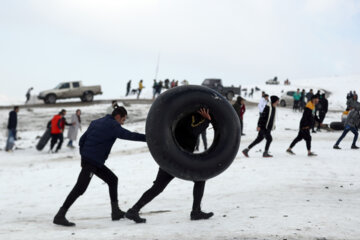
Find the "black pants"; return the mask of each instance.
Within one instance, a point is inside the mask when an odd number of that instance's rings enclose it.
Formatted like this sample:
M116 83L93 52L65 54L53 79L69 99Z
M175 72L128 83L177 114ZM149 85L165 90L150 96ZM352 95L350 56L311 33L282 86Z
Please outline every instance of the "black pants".
M204 146L204 149L207 150L207 143L206 130L202 132L201 131L201 135L200 133ZM200 138L200 136L198 136L195 149L199 150Z
M173 179L174 177L163 170L159 169L157 176L154 182L152 187L146 191L138 201L132 208L137 211L138 211L147 204L160 194ZM195 183L194 181L193 196L193 208L192 206L193 211L197 210L201 210L201 201L203 196L205 184L205 181L196 181Z
M63 133L59 133L61 134L51 134L51 142L50 149L52 150L58 140L59 140L56 150L56 151L60 150L63 142Z
M293 141L290 146L290 148L293 148L297 143L303 139L306 141L306 146L308 151L312 150L311 149L311 139L310 130L308 129L301 129L298 134L298 135Z
M320 124L322 124L325 118L326 114L326 112L324 111L320 111L319 114L319 124L317 128L320 129L321 128Z
M243 119L240 119L241 130L241 134L243 134Z
M265 129L260 129L260 130L257 137L248 147L249 150L253 147L259 143L265 138L266 138L265 152L266 151L268 151L271 143L272 141L271 130Z
M94 174L104 181L108 185L111 202L117 202L118 200L117 196L118 196L117 188L118 186L118 179L116 175L109 169L104 165L101 167L97 167L89 164L82 160L81 164L82 168L77 181L74 187L66 199L62 207L66 209L69 209L71 205L75 202L77 198L83 194L86 190L90 182L92 177Z

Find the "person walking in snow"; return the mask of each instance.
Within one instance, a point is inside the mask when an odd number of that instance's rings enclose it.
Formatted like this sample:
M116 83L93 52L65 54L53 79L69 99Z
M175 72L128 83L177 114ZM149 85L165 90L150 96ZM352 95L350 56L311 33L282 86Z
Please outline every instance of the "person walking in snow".
M308 93L306 95L307 102L311 101L311 99L314 94L313 93L313 89L310 89Z
M241 129L241 135L243 136L245 135L243 131L243 117L246 110L245 101L242 97L238 97L236 101L233 105L234 108L239 118Z
M305 104L305 96L306 92L305 94L305 89L302 89L301 94L299 107L301 112L304 110Z
M63 133L66 125L69 126L73 125L67 122L65 117L66 113L66 109L62 109L61 112L53 117L51 121L51 140L49 153L57 153L61 148L63 141ZM58 141L58 143L55 152L53 152L53 148Z
M17 118L17 114L19 111L19 107L17 106L15 106L13 110L9 112L8 124L7 127L8 131L8 135L5 148L5 151L8 152L12 151L14 146L14 142L16 141L17 127L17 122L18 122Z
M68 147L73 148L74 148L73 143L77 138L78 131L81 130L81 110L79 109L77 109L75 113L71 117L71 125L68 130L68 137L69 141L67 145Z
M246 148L242 151L245 156L249 157L248 153L250 150L252 148L259 143L266 137L266 141L265 150L263 154L263 157L273 157L273 156L269 154L269 148L272 141L271 131L275 129L276 112L276 108L279 102L279 98L276 96L271 96L270 98L272 102L265 106L264 110L263 111L260 116L258 123L257 130L259 132L257 138Z
M194 151L198 137L201 132L205 131L211 121L211 117L208 109L200 109L197 113L189 115L180 121L175 131L176 138L181 146L187 151L191 153ZM152 187L145 192L133 207L128 210L125 216L129 219L134 221L137 223L145 223L146 219L139 217L139 211L161 193L174 178L175 177L160 168ZM190 220L199 220L211 218L214 214L212 212L206 213L201 210L201 203L204 192L205 185L205 181L195 181L193 191L193 202L192 211L190 215Z
M110 169L105 166L105 162L107 159L113 145L117 138L127 140L146 142L146 138L144 134L142 134L131 132L122 127L124 124L127 117L127 110L123 107L119 107L114 109L113 113L102 118L92 121L86 131L81 137L79 142L81 159L81 170L79 176L75 185L67 197L65 201L54 218L53 223L58 225L67 226L75 226L75 223L69 222L65 216L68 210L77 199L79 197L84 194L94 174L108 184L111 203L111 217L113 221L123 219L125 214L118 206L118 178Z
M317 129L317 131L320 131L322 125L328 111L328 99L327 101L326 96L324 92L320 97L319 104L321 107L319 109L319 123Z
M265 107L269 101L269 95L264 93L263 94L263 95L259 102L258 106L259 112L259 114L260 116L263 111Z
M140 79L139 84L138 90L137 99L139 99L141 93L143 88L144 88L143 84L143 80L141 80Z
M339 145L343 139L347 134L350 130L354 135L353 142L352 141L351 149L359 149L359 147L355 145L358 138L358 129L360 125L360 114L359 110L355 109L350 109L350 111L345 121L345 128L342 134L333 147L335 149L341 149L339 146Z
M29 101L31 96L31 92L33 89L33 87L29 88L26 94L26 100L25 104L29 102L27 101Z
M308 153L308 156L316 156L316 154L312 152L311 151L311 139L310 130L313 125L315 114L315 106L319 101L318 95L313 95L311 99L307 104L304 110L303 115L300 122L299 132L298 135L293 141L289 147L286 151L288 153L292 155L296 155L295 154L292 150L292 149L297 143L303 139L306 141L306 145Z
M293 95L294 102L293 105L293 111L295 111L299 110L299 106L301 97L301 94L299 89L297 89L297 90Z

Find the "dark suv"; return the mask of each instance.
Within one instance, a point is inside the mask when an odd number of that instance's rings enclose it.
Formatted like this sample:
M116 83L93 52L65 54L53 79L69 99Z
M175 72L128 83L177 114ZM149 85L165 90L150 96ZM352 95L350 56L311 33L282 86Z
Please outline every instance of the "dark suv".
M236 93L238 96L240 93L240 87L233 87L235 86L228 87L224 87L222 84L222 80L220 79L205 79L201 85L204 86L205 86L217 91L223 95L230 101L232 100Z

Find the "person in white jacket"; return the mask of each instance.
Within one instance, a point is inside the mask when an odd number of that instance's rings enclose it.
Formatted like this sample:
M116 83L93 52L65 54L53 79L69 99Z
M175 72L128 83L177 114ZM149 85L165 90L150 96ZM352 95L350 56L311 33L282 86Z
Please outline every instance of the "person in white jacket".
M68 134L69 141L67 145L67 146L71 148L74 148L73 143L73 141L76 141L79 128L81 131L81 119L80 114L81 116L81 110L79 109L77 109L75 114L72 115L71 120L71 124L73 124L69 127Z
M263 111L265 107L269 101L269 95L264 93L258 105L258 107L260 115L261 115L261 114Z

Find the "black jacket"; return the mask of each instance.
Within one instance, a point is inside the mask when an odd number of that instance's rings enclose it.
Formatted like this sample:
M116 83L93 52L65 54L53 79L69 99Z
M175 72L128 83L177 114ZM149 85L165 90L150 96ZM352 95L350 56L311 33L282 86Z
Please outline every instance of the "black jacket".
M266 105L264 109L259 118L258 123L258 127L260 127L262 129L272 130L274 125L275 115L276 112L276 108L272 107L273 106ZM271 111L271 116L270 114Z
M198 137L209 125L210 121L208 119L204 119L200 114L196 113L192 114L190 114L179 121L179 122L176 127L175 131L175 135L176 139L181 147L190 152L193 152L195 148Z
M10 129L16 129L17 125L17 114L14 110L10 112L9 115L8 124L7 128Z
M300 122L300 129L309 128L313 125L314 121L314 116L315 112L314 109L315 109L314 105L310 102L309 101L304 109L303 115Z
M321 98L320 103L321 107L320 111L323 112L327 113L328 111L328 100L324 98Z

